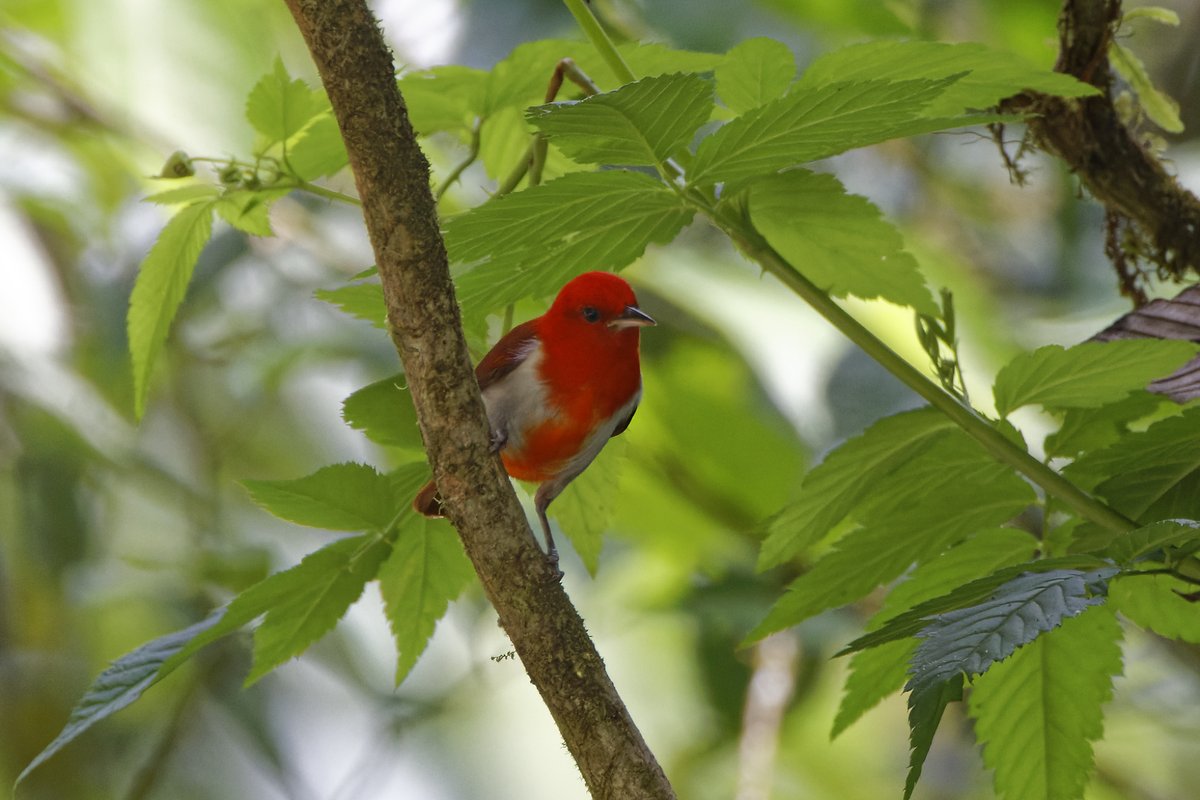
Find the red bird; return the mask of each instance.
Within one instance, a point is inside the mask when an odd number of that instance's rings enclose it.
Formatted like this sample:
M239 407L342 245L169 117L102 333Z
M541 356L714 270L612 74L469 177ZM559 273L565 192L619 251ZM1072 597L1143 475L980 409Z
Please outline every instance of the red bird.
M475 370L491 428L493 452L499 452L506 471L515 478L540 484L535 495L535 507L545 536L548 557L554 565L559 559L546 514L547 507L595 458L609 439L623 432L631 421L641 396L639 328L657 323L637 307L636 296L626 281L610 272L587 272L566 283L545 315L512 328L484 357ZM414 510L427 516L442 516L442 505L432 480L414 499Z

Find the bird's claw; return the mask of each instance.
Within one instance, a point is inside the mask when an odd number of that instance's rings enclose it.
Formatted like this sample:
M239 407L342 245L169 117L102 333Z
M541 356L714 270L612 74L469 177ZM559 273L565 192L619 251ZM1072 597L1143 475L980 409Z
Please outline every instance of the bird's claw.
M549 565L555 573L555 579L559 582L561 582L565 574L559 566L559 556L556 549L552 549L549 553L546 554L546 559Z
M499 453L507 441L507 435L504 431L494 430L491 433L489 452L493 454Z

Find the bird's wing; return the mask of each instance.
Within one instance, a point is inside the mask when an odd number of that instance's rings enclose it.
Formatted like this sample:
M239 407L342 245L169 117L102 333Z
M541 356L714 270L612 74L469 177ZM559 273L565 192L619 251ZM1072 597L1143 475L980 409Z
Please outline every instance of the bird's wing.
M500 380L515 370L533 351L538 340L536 320L530 320L515 327L499 340L476 367L475 374L481 391Z
M621 434L627 429L637 410L638 404L635 402L626 415L617 425L610 436L611 438Z

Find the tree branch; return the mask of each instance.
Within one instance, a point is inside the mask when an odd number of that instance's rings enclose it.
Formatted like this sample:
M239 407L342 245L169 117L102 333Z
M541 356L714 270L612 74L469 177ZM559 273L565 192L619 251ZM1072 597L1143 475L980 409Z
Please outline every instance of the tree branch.
M1130 272L1123 256L1154 263L1163 275L1179 281L1185 279L1189 270L1200 274L1200 201L1165 170L1161 161L1138 142L1123 122L1113 102L1108 47L1121 17L1121 0L1064 0L1059 20L1060 53L1056 69L1098 87L1102 94L1078 99L1065 99L1028 92L1006 101L1004 110L1037 115L1028 122L1033 141L1041 148L1061 158L1080 179L1084 186L1110 213L1110 225L1123 228L1119 255L1114 259L1125 293L1137 298L1140 291L1137 272Z
M623 705L578 615L536 543L498 458L489 453L489 434L482 402L471 368L429 184L429 167L419 148L395 80L393 62L365 0L286 0L317 66L345 141L384 291L392 338L402 361L431 464L450 519L459 532L483 586L530 677L550 711L594 798L674 798L673 791Z

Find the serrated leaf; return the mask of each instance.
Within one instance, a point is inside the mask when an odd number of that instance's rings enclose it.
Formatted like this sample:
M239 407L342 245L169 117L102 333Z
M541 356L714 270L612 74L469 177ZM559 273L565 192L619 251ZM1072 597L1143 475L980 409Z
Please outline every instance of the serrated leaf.
M332 113L326 113L315 118L289 147L287 163L299 178L309 181L336 173L348 164L348 157L338 125Z
M1192 342L1153 340L1119 340L1107 342L1085 342L1066 349L1057 345L1050 345L1016 357L997 374L994 390L996 408L1003 417L1024 405L1039 404L1049 409L1096 408L1122 399L1135 391L1144 389L1152 381L1174 371L1196 355L1197 347Z
M1127 516L1141 522L1180 518L1185 519L1200 519L1200 408L1190 408L1179 415L1159 421L1144 431L1128 433L1110 447L1085 454L1063 471L1066 475L1086 488L1094 487L1094 491Z
M743 41L729 51L715 70L717 94L728 108L739 114L743 113L782 96L796 77L796 68L794 55L788 46L772 38L760 37Z
M1194 591L1196 587L1167 575L1141 575L1131 574L1111 583L1108 604L1136 624L1163 637L1200 645L1200 611L1195 603L1180 596L1180 592L1189 593Z
M220 193L220 189L215 185L206 183L200 183L170 189L150 195L144 198L144 202L149 202L161 205L190 204L199 200L213 199Z
M1037 545L1036 540L1026 532L1010 528L983 531L931 561L920 566L905 580L889 593L882 607L867 624L868 630L877 630L888 620L920 603L937 598L957 587L1006 567L1018 564L1029 559ZM855 653L831 735L835 737L882 699L902 688L906 679L908 663L918 643L912 639L887 643L872 649Z
M1200 522L1184 519L1157 522L1118 536L1105 551L1106 556L1123 565L1130 565L1165 548L1178 547L1195 543L1200 540Z
M782 564L822 537L852 510L867 493L885 476L895 471L954 427L945 416L929 408L894 415L876 422L861 435L845 442L833 451L804 477L799 498L795 503L785 508L768 523L768 537L763 543L758 565L760 571Z
M872 495L866 495L852 516L861 526L838 540L833 550L815 563L810 570L796 579L748 638L748 642L800 622L825 610L849 603L902 574L912 563L924 563L973 532L1005 523L1036 499L1028 485L986 454L964 434L954 430L931 445L920 457L908 461L901 470L880 480Z
M339 540L307 556L296 566L279 575L288 575L289 592L272 606L254 636L253 663L245 682L249 686L289 659L297 656L329 631L361 595L366 582L374 578L391 550L390 542L374 532Z
M419 448L423 445L411 394L407 391L404 374L400 373L357 390L343 401L342 418L351 427L362 432L374 442L384 445Z
M396 642L398 657L395 681L398 686L409 673L426 646L438 622L444 615L450 601L456 598L470 581L474 573L458 538L444 526L413 514L401 528L388 558L379 571L380 589L390 627Z
M702 141L687 176L693 185L707 185L722 181L730 184L882 141L967 124L963 122L933 121L923 115L924 107L954 83L958 76L937 80L840 82L816 88L794 88L789 94L743 114Z
M304 478L280 481L247 480L241 481L256 502L275 515L298 524L333 530L384 530L391 524L407 499L395 497L389 478L377 472L370 466L354 463L342 463L327 466Z
M312 118L328 110L328 103L319 92L314 92L304 81L290 78L281 60L277 59L272 72L262 77L250 92L246 105L246 117L253 127L270 142L286 141L305 127Z
M172 322L184 297L199 255L212 234L213 201L201 201L185 207L169 220L141 265L131 297L127 320L127 329L133 368L135 415L140 418L144 411L150 372L165 341Z
M960 674L941 684L910 693L908 700L908 713L910 732L910 758L904 793L904 800L909 800L923 771L923 766L945 709L949 703L961 701L963 693L963 678Z
M801 76L799 87L816 88L841 82L885 78L889 80L936 79L962 74L961 78L925 106L922 113L935 117L951 117L967 110L991 108L1007 97L1028 90L1065 97L1075 97L1096 94L1098 89L1068 75L1032 65L1015 54L993 49L978 43L949 43L886 40L853 45L828 53L814 60Z
M566 155L580 162L618 165L639 165L652 166L663 162L674 152L688 143L695 132L712 115L712 84L697 75L677 73L641 79L611 92L591 96L574 103L554 103L528 109L527 119L550 138Z
M1022 576L1062 570L1082 572L1110 567L1112 562L1093 556L1083 554L1043 559L1002 569L988 576L963 585L943 596L922 602L889 620L878 630L866 634L853 641L835 655L841 656L917 635L932 617L987 602L1002 585Z
M1077 616L1088 608L1102 603L1108 580L1120 571L1115 566L1091 570L1058 570L1022 575L999 586L986 602L934 616L917 634L922 640L913 656L910 669L911 678L906 688L913 691L929 690L959 674L982 675L995 663L1005 659L1019 648L1058 626L1067 618Z
M976 734L983 747L984 764L993 770L997 794L1015 800L1070 800L1081 797L1094 761L1090 743L1103 735L1102 707L1112 696L1112 677L1121 673L1120 628L1111 609L1101 606L1090 609L1017 651L1013 656L975 680L968 711L976 721Z
M1118 42L1112 41L1109 46L1108 52L1111 65L1131 87L1137 95L1140 105L1150 119L1163 130L1172 133L1181 133L1185 127L1180 117L1178 102L1155 87L1143 62L1131 51Z
M592 173L573 173L553 181L491 201L449 221L444 230L451 259L459 263L482 262L456 280L457 293L466 317L474 318L523 298L553 295L568 279L589 269L619 270L640 256L648 244L669 242L694 214L675 194L653 178L633 172L612 170Z
M381 284L372 282L350 284L334 289L321 289L314 291L314 297L337 306L346 313L365 321L382 330L387 330L387 314Z
M613 503L617 494L621 470L625 463L625 443L622 438L609 441L583 475L573 481L555 501L548 513L557 520L560 528L567 536L591 575L596 574L606 531L614 511Z
M752 222L776 250L818 287L840 297L852 294L865 299L881 298L897 304L909 306L921 314L938 315L938 309L912 256L903 250L903 239L895 227L881 217L879 210L868 199L847 193L835 176L792 169L752 183L749 204Z
M224 220L239 230L250 235L262 237L274 236L270 225L269 212L271 204L291 191L287 189L269 189L259 191L237 190L226 192L215 204L216 210Z
M1146 417L1162 406L1170 402L1161 396L1145 391L1135 391L1124 399L1109 403L1099 408L1081 409L1077 408L1067 409L1062 413L1062 423L1057 431L1046 437L1044 448L1047 458L1068 457L1074 459L1084 452L1098 450L1113 444L1128 430L1130 424Z
M427 135L439 131L468 130L475 116L484 112L483 99L488 73L478 69L457 65L445 65L417 72L409 72L399 79L398 85L414 129L420 134Z

